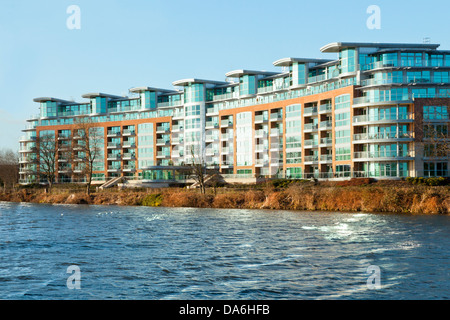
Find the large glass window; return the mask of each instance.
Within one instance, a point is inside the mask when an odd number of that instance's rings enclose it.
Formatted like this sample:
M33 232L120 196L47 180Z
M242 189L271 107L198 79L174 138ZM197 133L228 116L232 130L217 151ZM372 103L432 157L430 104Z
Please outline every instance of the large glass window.
M185 103L189 103L198 102L204 101L205 97L204 88L204 84L194 83L187 85L184 89L184 99Z
M341 68L341 73L355 72L356 70L356 50L351 48L347 49L344 49L340 51L339 56L340 54Z

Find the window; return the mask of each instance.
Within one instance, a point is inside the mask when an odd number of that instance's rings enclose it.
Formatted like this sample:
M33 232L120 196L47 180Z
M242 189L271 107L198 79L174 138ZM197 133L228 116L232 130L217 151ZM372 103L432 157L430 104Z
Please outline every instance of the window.
M349 126L350 124L350 112L345 112L347 113L341 113L335 114L335 127L344 126Z
M335 98L335 110L345 109L346 108L350 108L351 104L350 103L350 95L348 94L340 96L339 96Z
M447 177L449 176L448 167L448 163L446 162L425 162L424 165L424 176L427 177Z
M200 105L196 105L192 106L189 106L185 108L185 115L186 117L193 116L199 116L201 113L200 109Z
M424 120L448 120L449 118L448 107L446 106L424 106L423 113Z
M336 148L336 152L335 159L337 161L343 161L350 160L351 158L351 148L349 147L346 147L342 148Z
M298 105L291 105L286 107L286 118L297 117L301 117L301 104L296 104Z
M298 164L302 163L301 154L301 152L287 152L286 155L286 163L289 164Z
M337 144L350 143L350 130L337 130L335 133L335 143Z

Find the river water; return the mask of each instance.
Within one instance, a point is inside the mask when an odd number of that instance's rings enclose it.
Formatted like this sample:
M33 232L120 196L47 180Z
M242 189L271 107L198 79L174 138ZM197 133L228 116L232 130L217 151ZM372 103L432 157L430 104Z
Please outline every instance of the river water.
M270 299L450 299L450 216L409 216L381 214L337 213L254 210L220 210L210 209L16 204L0 202L0 299L174 299L178 300L217 299L259 300Z

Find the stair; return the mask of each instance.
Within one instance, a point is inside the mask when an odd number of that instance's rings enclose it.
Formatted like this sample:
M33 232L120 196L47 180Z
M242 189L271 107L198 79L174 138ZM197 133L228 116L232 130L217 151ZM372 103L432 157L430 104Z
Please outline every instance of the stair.
M121 182L124 177L119 177L112 179L106 182L98 188L101 190L112 187L116 185Z

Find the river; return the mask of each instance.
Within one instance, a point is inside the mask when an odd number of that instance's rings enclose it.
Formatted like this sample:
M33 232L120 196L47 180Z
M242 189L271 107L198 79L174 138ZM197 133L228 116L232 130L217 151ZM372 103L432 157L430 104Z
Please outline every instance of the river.
M246 300L311 299L450 299L450 216L418 216L383 214L339 213L253 210L218 210L214 209L52 205L20 204L0 202L0 299L161 299L165 300L230 299Z

